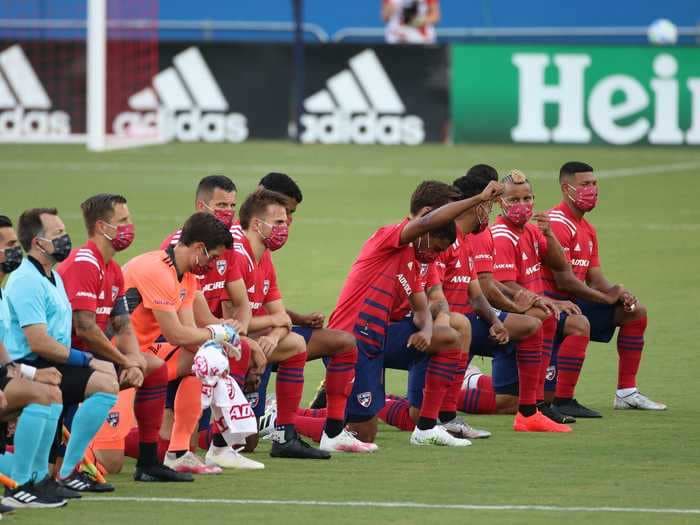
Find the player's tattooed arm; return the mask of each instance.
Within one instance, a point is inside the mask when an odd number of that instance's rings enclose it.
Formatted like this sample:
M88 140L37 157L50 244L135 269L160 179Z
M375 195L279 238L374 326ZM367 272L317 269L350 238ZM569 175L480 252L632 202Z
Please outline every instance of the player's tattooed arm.
M437 284L429 288L427 292L430 305L430 310L433 320L437 320L439 316L447 316L449 320L449 304L446 298L441 284Z
M137 338L131 324L129 314L125 312L111 317L111 325L113 330L117 348L125 355L130 362L130 367L137 367L143 374L147 368L147 364L146 360L140 351Z
M413 313L413 321L415 325L419 330L411 335L409 338L407 346L411 346L415 348L419 351L426 351L429 347L431 342L433 329L433 321L426 293L422 291L409 296L409 302Z
M481 290L488 302L496 308L504 311L516 313L523 313L531 307L535 299L534 294L527 294L522 290L514 291L493 278L493 274L489 272L483 272L478 274L479 280L478 280Z
M94 311L78 310L73 312L73 327L76 334L85 344L92 354L96 356L121 366L125 366L130 363L126 356L114 346L96 322L96 314Z

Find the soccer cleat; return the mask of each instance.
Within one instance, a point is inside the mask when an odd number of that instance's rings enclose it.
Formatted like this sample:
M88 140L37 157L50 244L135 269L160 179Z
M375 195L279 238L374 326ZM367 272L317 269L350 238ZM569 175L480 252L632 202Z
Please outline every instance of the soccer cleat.
M225 447L217 447L212 444L206 454L205 461L206 465L214 465L223 468L227 468L243 470L260 470L266 467L263 463L250 459L242 455L235 449L229 446Z
M0 504L0 516L5 515L11 514L14 512L14 508L4 505Z
M461 417L458 416L447 422L438 421L439 425L445 428L449 433L458 438L469 439L481 439L488 438L493 434L486 430L476 429L472 427Z
M314 448L300 438L293 426L288 426L283 429L276 430L271 434L272 442L272 447L270 451L270 456L278 458L305 459L330 459L331 455L328 451Z
M467 439L463 439L455 437L451 434L441 425L436 425L430 429L422 430L417 427L413 430L410 439L410 444L422 446L427 445L458 447L465 447L473 444Z
M191 473L178 472L160 463L158 464L142 466L137 465L133 477L135 481L148 482L190 482L195 481Z
M582 405L574 398L573 399L561 400L552 404L562 415L569 416L576 418L602 418L602 414L594 410L588 408Z
M544 415L539 410L536 413L528 417L519 412L516 415L514 420L513 429L517 432L550 432L567 433L573 430L567 425L557 423Z
M479 368L475 366L470 364L466 370L462 384L462 389L476 388L476 383L470 384L473 378L478 382L478 376L483 374Z
M62 483L47 475L42 481L35 485L46 494L47 494L58 499L80 499L82 496L79 491L65 487Z
M565 415L559 411L557 407L549 403L541 402L537 404L537 410L545 416L556 423L563 424L572 424L576 422L575 418L569 415Z
M277 412L276 399L272 398L272 400L267 402L265 411L258 423L259 432L258 433L261 438L265 438L274 432L276 423Z
M164 465L176 471L177 472L204 475L218 474L222 472L221 468L215 465L206 465L197 455L190 451L188 451L178 458L174 452L167 452L164 460Z
M320 442L320 449L325 451L332 452L367 453L372 453L378 449L377 445L363 442L356 438L354 434L344 428L340 434L332 438L327 435L324 430Z
M325 378L319 385L309 406L310 409L319 409L326 408L327 404L325 384Z
M30 481L11 490L6 488L5 494L1 501L2 505L15 509L28 508L56 508L66 506L66 500L52 495L42 488L35 485L33 481Z
M656 402L650 399L637 390L623 397L616 394L614 402L613 408L617 410L634 409L657 411L662 411L667 409L667 405Z
M100 493L111 492L115 490L111 484L107 483L100 483L94 478L88 475L84 472L74 471L71 475L66 478L59 480L58 483L61 487L79 492L91 492Z

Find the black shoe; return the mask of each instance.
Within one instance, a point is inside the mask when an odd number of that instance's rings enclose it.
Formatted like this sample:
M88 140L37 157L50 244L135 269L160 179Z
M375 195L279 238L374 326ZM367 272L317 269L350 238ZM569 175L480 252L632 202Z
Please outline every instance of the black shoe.
M561 414L578 418L601 418L602 414L594 410L588 408L582 405L574 398L573 399L561 400L556 400L553 404L559 411Z
M44 491L44 493L59 499L79 499L82 497L80 493L63 485L48 475L40 482L36 484L36 487Z
M314 397L309 406L310 409L321 409L327 407L327 402L325 385L325 381L322 381L317 390Z
M190 482L194 481L192 474L178 472L162 464L158 463L158 464L142 466L137 465L136 469L133 476L135 481L148 482Z
M287 427L284 431L284 441L274 441L275 433L283 431L278 430L273 432L273 441L270 456L280 458L305 459L330 459L331 455L329 452L314 448L300 438L293 427Z
M548 403L538 403L537 406L538 410L544 415L553 421L557 423L564 424L571 424L576 422L575 418L568 415L564 415L558 410L556 406Z
M56 508L65 506L67 502L63 499L47 494L45 490L36 486L32 480L11 490L6 488L4 497L2 499L2 505L16 509L27 508Z
M13 513L15 509L12 507L0 504L0 514L5 515Z
M91 476L84 472L74 471L70 476L59 481L58 483L62 486L71 490L81 492L91 492L100 493L111 492L115 490L111 484L107 483L101 483Z

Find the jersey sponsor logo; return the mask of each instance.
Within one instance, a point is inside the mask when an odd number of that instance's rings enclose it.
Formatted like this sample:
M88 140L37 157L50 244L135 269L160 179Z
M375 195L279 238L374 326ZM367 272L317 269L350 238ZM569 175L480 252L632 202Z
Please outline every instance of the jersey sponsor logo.
M109 307L105 306L104 307L100 307L96 308L96 315L110 315L113 307Z
M5 111L0 111L0 139L10 140L27 139L67 138L71 133L70 115L63 111L52 111L53 104L22 48L16 44L0 52L0 107Z
M591 262L587 259L583 259L579 258L580 259L573 259L571 260L571 264L572 266L583 267L589 267L590 263Z
M167 141L174 138L184 142L202 141L209 142L244 142L247 138L249 133L246 115L229 111L229 104L225 98L214 76L197 47L190 47L173 57L173 67L169 67L157 74L153 79L153 87L147 87L129 97L128 104L131 111L126 111L117 115L112 123L113 133L118 136L135 136L161 138Z
M93 299L97 299L97 296L93 293L85 291L79 291L77 292L76 293L76 297L85 297Z
M153 302L156 304L161 305L174 306L173 302L166 299L155 298ZM180 295L181 299L184 299L184 294L185 294L184 290L180 290Z
M263 294L266 295L268 294L270 287L270 281L268 280L264 280L263 283Z
M396 276L403 289L407 295L412 295L413 291L405 276L402 274L397 274Z
M451 277L450 282L456 284L469 284L471 281L471 276L467 275L456 275L456 276Z
M515 268L515 265L510 263L504 263L500 264L495 264L494 266L494 270L511 270Z
M360 405L366 408L367 408L371 405L372 401L372 392L367 391L369 392L364 392L357 394L357 400Z
M218 259L216 262L216 267L219 274L223 276L225 274L227 267L227 261L223 259Z
M202 292L205 293L217 290L223 289L225 286L225 281L215 281L217 282L208 283L205 285L201 287Z
M407 115L407 111L399 95L378 58L372 49L367 49L349 59L349 68L334 75L327 80L325 88L303 100L305 113L301 116L301 141L305 143L316 143L401 144L415 145L420 144L425 140L424 121L415 115Z
M493 258L491 254L478 254L474 256L474 260L492 260L492 258Z
M532 275L540 271L541 267L541 262L540 264L539 262L534 265L530 267L526 268L525 273L528 276Z
M253 311L255 311L259 309L263 306L263 303L261 302L256 302L250 301L251 309Z

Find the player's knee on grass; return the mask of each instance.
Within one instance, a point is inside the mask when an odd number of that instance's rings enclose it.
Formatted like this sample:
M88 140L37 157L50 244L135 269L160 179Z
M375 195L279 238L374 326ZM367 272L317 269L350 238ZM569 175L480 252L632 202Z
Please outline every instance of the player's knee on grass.
M518 402L518 396L509 395L503 394L496 394L496 414L514 414L517 412Z
M123 450L115 450L99 449L94 451L95 456L97 460L106 471L109 474L116 474L120 473L123 467L125 456Z
M582 315L569 315L566 319L564 326L564 335L569 336L573 335L578 336L583 336L590 337L590 324L587 318Z
M85 392L85 396L88 397L93 394L99 392L117 395L119 391L119 384L116 378L116 375L112 375L96 371L89 378Z
M349 422L347 425L350 431L356 433L356 437L361 441L367 443L372 443L375 441L378 430L378 421L377 417L373 417L368 420L357 422Z

